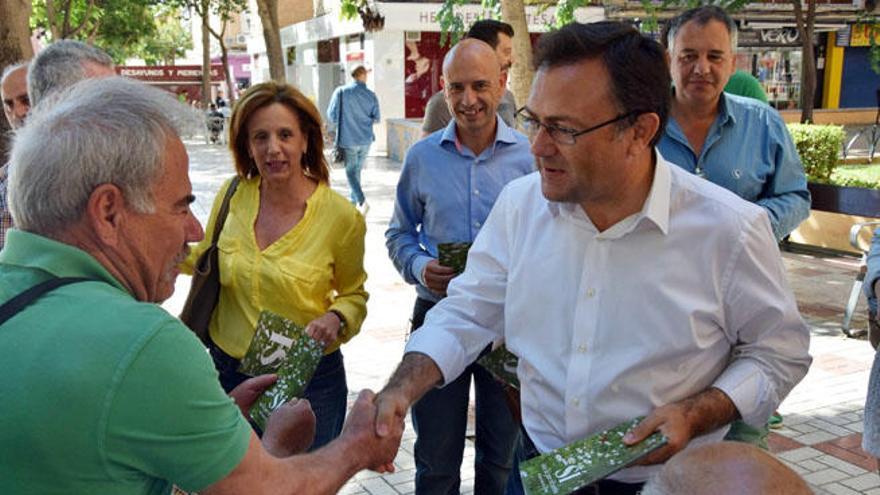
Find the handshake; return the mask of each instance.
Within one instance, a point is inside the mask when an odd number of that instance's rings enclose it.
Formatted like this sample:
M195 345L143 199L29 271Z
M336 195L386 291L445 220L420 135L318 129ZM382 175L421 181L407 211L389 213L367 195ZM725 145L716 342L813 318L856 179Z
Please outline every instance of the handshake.
M388 401L368 390L363 390L349 411L340 436L332 442L316 452L326 450L325 454L333 458L339 452L339 458L329 465L327 469L348 468L352 475L363 469L370 469L381 473L394 472L393 462L398 450L404 427L404 418L409 404L405 404L400 411ZM263 446L273 457L282 458L304 453L311 445L315 432L315 417L307 400L295 399L284 404L276 409L269 418L262 439ZM248 418L250 408L263 392L277 380L276 375L263 375L247 380L231 391L229 395L236 403L244 416Z

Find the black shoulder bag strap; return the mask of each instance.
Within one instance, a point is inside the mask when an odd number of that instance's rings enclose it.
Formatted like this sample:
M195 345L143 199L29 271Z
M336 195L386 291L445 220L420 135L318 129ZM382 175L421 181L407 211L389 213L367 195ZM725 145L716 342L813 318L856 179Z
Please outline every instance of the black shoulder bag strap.
M232 198L240 182L240 176L236 174L232 179L230 184L225 194L215 222L214 231L213 229L211 248L216 248L221 232L225 224L228 215L231 198Z
M95 279L79 277L61 277L59 278L52 278L36 285L15 296L0 307L0 325L1 325L41 297L45 294L59 287L70 284L87 281L94 281Z

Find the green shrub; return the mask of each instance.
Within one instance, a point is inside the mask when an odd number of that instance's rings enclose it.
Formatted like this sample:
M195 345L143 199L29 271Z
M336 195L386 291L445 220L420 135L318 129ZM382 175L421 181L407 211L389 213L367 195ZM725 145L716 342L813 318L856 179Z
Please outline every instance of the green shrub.
M789 124L788 127L799 154L809 181L818 182L828 182L834 169L838 163L838 158L845 136L842 125Z

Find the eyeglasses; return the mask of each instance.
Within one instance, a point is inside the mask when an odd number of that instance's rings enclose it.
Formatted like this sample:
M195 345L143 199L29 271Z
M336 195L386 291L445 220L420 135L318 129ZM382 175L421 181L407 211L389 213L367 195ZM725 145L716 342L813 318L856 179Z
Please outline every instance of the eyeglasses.
M553 141L559 144L566 145L574 145L577 137L594 131L606 126L645 112L637 110L618 115L611 119L586 129L580 130L563 127L552 124L546 124L541 122L529 113L526 107L522 107L515 114L517 121L530 139L533 140L542 127Z

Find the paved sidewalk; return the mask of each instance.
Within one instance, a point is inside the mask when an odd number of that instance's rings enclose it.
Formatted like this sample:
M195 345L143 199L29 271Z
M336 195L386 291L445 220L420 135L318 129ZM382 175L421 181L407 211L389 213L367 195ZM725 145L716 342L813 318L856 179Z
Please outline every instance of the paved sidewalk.
M812 327L811 352L815 360L805 379L779 408L785 419L784 427L771 433L771 450L803 476L819 494L880 494L880 480L872 460L860 450L863 408L869 372L874 353L866 341L844 338L840 331L843 310L857 267L857 259L849 257L824 257L793 253L783 253L789 279L804 317ZM380 389L400 359L407 332L414 295L413 289L404 283L388 259L384 243L384 232L393 210L393 200L400 164L384 158L369 157L363 172L365 194L371 207L367 218L366 263L368 273L369 313L361 333L344 347L351 402L361 388ZM202 222L207 216L216 190L233 169L226 148L187 142L191 162L191 175L197 200L194 210ZM404 494L413 492L414 465L412 457L413 431L409 424L401 450L395 462L397 473L383 476L363 471L340 492L347 494ZM473 444L468 440L462 470L462 493L473 493ZM175 297L163 305L176 315L179 311L189 286L188 277L181 277ZM343 169L335 168L332 173L333 188L347 196L348 189ZM865 328L864 304L862 300L852 327Z

